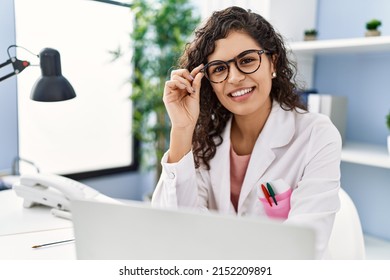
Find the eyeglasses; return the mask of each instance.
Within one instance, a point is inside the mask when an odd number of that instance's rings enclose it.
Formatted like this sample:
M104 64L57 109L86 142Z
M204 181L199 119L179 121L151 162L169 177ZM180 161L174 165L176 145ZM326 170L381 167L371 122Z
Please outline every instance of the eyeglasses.
M246 50L235 57L227 61L217 60L212 61L206 64L202 70L208 80L213 83L221 83L227 79L229 75L230 66L228 65L232 62L236 63L235 64L237 69L241 72L245 74L250 74L256 72L260 68L261 62L261 55L265 53L266 54L271 54L271 52L264 50Z

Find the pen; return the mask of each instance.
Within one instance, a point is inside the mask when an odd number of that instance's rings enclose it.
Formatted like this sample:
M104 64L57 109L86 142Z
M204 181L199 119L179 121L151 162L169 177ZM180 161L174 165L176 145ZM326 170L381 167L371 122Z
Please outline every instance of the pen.
M267 188L269 193L276 205L278 205L277 202L276 197L275 199L275 194L273 190L271 185L268 183L267 184Z
M263 192L266 199L272 208L272 204L270 199L270 195L267 190L265 186L262 184L261 183L261 187Z
M72 242L76 239L68 239L70 240L65 240L49 243L48 243L37 245L32 246L32 248L40 248L46 246L54 245L70 242Z

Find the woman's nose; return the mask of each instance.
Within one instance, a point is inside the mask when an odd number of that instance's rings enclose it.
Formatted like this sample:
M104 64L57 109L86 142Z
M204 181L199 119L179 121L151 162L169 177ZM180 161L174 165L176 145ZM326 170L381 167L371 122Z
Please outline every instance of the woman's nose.
M229 72L228 82L233 84L236 83L241 82L244 78L245 80L245 74L240 71L234 63L231 63L230 67Z

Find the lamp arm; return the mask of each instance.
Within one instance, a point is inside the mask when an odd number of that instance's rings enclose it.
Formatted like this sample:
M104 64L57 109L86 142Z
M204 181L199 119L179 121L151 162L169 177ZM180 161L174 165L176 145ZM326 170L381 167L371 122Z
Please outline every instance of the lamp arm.
M0 77L0 82L14 75L16 75L16 73L14 72L12 72L2 77ZM0 68L1 68L7 65L12 63L11 59L8 59L7 61L1 64L0 63Z
M8 59L7 61L1 64L0 63L0 68L1 68L11 63L12 63L11 59Z
M1 64L0 63L0 68L12 63L14 70L14 71L2 77L0 77L0 82L12 76L20 73L21 72L31 64L27 61L24 61L20 60L15 57L12 57L5 62Z

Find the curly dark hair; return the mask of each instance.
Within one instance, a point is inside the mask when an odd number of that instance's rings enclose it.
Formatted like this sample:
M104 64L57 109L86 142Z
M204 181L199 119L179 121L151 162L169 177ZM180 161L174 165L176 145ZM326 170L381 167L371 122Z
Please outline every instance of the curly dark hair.
M231 31L237 31L244 32L250 36L262 47L269 52L273 59L277 74L276 78L272 79L271 100L276 100L284 110L294 110L298 108L306 110L306 106L302 103L298 94L295 78L296 66L293 62L288 59L282 36L275 31L271 24L260 15L239 7L233 6L220 11L214 12L204 25L195 31L195 36L192 42L188 43L184 52L179 61L179 67L187 69L190 71L199 65L207 63L207 57L214 52L216 40L226 38ZM214 93L210 82L203 78L200 91L200 113L194 133L192 141L195 164L197 168L203 163L208 170L210 168L209 162L215 155L217 146L221 144L223 140L221 135L232 113L225 108L219 101Z

